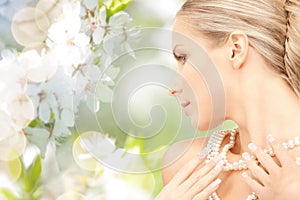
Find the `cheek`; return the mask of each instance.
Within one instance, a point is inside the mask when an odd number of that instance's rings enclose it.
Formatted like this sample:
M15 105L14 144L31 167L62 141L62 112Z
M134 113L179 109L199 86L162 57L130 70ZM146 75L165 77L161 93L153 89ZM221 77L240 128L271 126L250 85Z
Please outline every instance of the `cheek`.
M193 126L199 130L204 131L208 130L211 119L212 113L212 107L211 96L205 80L197 70L192 67L187 67L183 74L183 75L189 86L192 91L191 101L193 110L192 113L191 118Z

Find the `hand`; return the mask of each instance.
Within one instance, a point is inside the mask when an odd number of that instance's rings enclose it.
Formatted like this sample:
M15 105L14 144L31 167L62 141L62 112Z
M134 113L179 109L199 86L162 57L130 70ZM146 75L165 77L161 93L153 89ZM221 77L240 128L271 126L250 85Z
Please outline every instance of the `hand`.
M178 172L170 182L165 186L157 197L156 200L207 200L210 195L218 189L221 179L217 179L217 176L222 172L223 166L223 161L221 161L221 156L220 156L206 164L204 163L205 158L196 158L190 161L184 166ZM197 168L201 165L200 169Z
M249 148L252 152L258 159L262 166L261 168L255 161L250 159L250 155L248 153L244 153L243 156L246 161L247 166L251 173L251 176L244 172L243 176L246 182L253 191L258 195L259 199L266 200L282 200L286 199L291 200L299 200L300 176L300 166L296 165L296 161L284 147L277 141L272 136L268 136L268 140L280 164L278 164L267 154L260 148L253 143L249 144Z

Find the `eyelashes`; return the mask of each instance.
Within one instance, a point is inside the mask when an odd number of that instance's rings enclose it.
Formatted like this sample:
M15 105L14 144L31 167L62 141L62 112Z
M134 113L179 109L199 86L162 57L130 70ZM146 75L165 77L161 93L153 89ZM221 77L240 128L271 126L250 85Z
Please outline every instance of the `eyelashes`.
M173 54L175 59L182 64L185 64L187 62L188 56L186 54L176 55L174 52Z

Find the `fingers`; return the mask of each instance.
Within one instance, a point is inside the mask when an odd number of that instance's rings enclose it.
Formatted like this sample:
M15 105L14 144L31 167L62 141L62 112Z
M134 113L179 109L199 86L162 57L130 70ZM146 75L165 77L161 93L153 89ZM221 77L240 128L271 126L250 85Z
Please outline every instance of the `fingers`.
M248 172L243 172L242 175L246 183L251 189L253 191L254 191L259 194L261 190L262 191L263 190L263 186L260 184L255 180L246 173Z
M246 163L248 168L253 176L257 179L261 181L263 183L265 183L268 179L269 178L267 173L260 167L257 164L255 160L251 159L250 155L246 152L245 151L242 155L245 160Z
M294 161L290 156L287 151L288 150L284 148L281 143L278 142L272 135L268 135L267 138L268 141L276 155L276 156L279 161L281 165L281 166L294 164Z
M218 176L222 171L224 166L224 160L223 162L222 160L218 162L213 169L212 169L195 183L192 187L191 189L191 193L196 194L200 192L198 191L204 191Z
M220 155L216 157L216 158L205 165L200 169L197 169L188 179L187 178L183 184L182 182L182 187L185 188L190 188L196 183L200 180L211 171L214 167L218 166L217 168L219 169L220 167L220 170L217 170L221 172L221 167L223 166L223 163L220 163L220 161L222 157L222 155ZM200 190L198 189L197 189L196 192ZM221 164L222 166L220 166Z
M213 182L207 187L202 191L195 196L192 200L204 200L208 199L210 195L211 195L218 189L221 182L221 179L217 179Z
M179 171L174 177L172 181L173 183L178 185L185 181L194 171L200 164L204 162L205 158L200 158L196 157L190 161L179 170Z
M260 163L261 163L264 168L269 174L273 174L277 172L279 169L280 168L276 163L271 156L264 152L261 148L257 146L253 143L250 143L248 146L249 148L252 152L257 158ZM245 158L244 156L245 160L247 160L246 157Z

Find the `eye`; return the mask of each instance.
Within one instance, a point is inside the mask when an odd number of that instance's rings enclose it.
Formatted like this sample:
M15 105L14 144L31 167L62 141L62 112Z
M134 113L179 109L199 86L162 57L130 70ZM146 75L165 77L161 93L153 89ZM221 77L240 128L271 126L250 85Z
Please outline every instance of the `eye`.
M176 55L174 52L173 54L175 58L178 62L181 62L181 64L185 64L187 60L188 56L186 54Z

